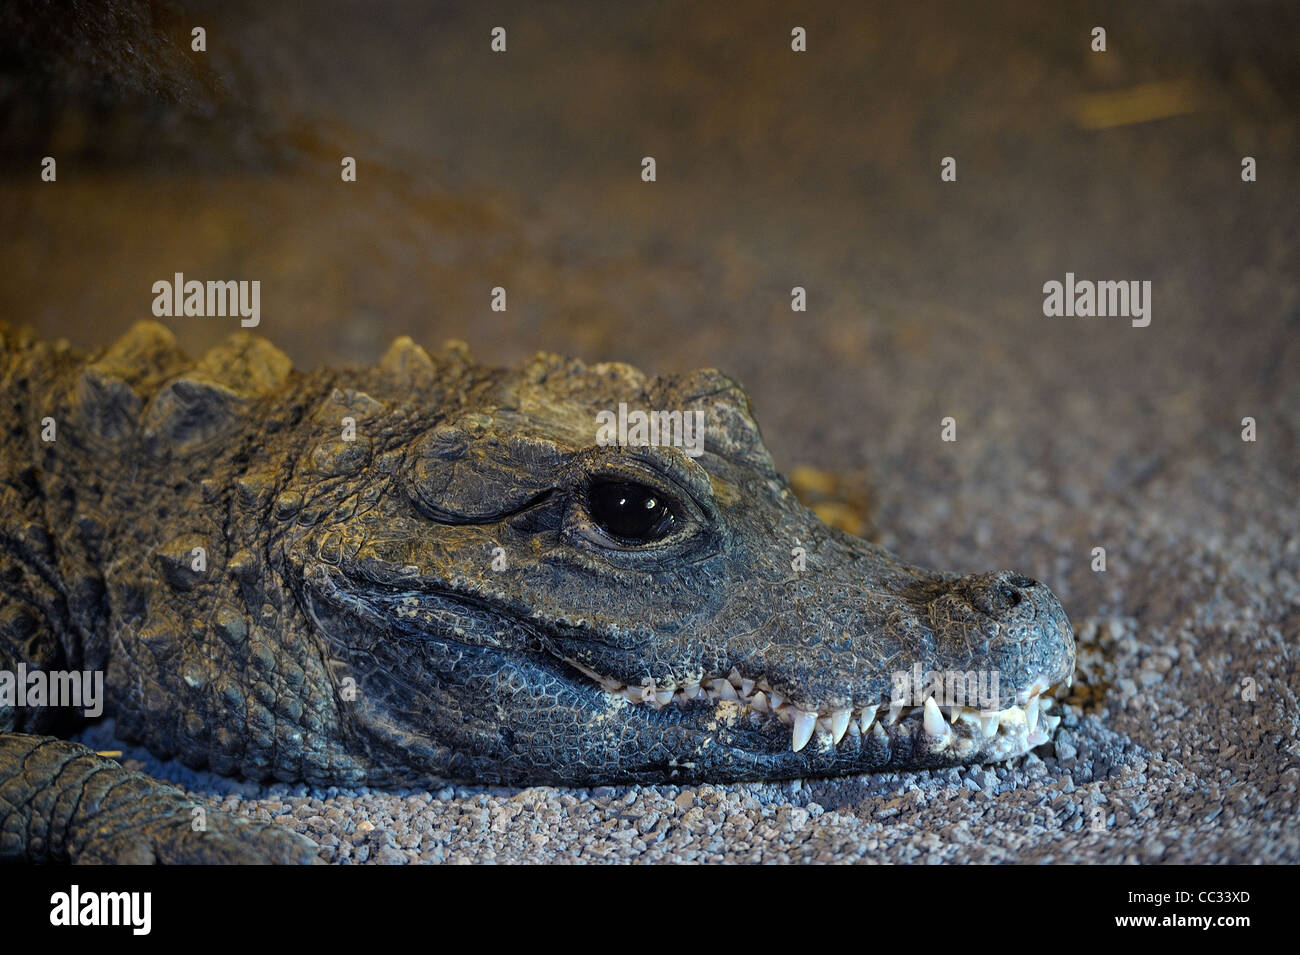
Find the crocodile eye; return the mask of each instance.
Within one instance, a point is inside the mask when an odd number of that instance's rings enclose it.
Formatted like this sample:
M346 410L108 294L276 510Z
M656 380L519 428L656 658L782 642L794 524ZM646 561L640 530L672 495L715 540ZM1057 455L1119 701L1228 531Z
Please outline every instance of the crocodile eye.
M593 523L604 533L620 544L634 546L660 541L671 533L676 522L672 501L653 488L638 483L598 480L589 485L587 492L587 509Z

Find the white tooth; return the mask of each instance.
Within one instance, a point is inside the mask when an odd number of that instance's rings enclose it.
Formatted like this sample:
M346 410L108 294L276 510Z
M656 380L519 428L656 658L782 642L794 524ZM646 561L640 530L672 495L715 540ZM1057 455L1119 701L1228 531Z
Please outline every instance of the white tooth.
M859 724L857 720L850 720L848 727L848 735L860 736L861 732Z
M728 681L737 689L741 688L743 680L736 667L733 667L727 677Z
M841 741L848 730L851 717L851 710L846 708L833 711L831 719L831 731L834 743L837 744Z
M1061 717L1057 716L1047 716L1045 720L1047 727L1046 733L1050 737L1059 725L1061 721Z
M871 727L871 733L873 737L883 741L887 741L888 737L886 732L880 722L874 722Z
M1037 699L1031 699L1026 706L1026 711L1028 731L1033 734L1037 728L1039 717L1039 708Z
M1047 689L1049 686L1040 679L1035 680L1029 687L1017 694L1016 700L1022 707L1033 697L1038 695Z
M867 732L875 719L876 713L880 705L878 704L864 708L861 714L860 721L862 732Z
M779 693L773 690L769 695L772 708L775 711L779 710L786 702L784 697Z
M654 693L655 700L660 707L668 705L672 700L674 693L672 690L659 690Z
M792 724L796 710L787 704L775 710L776 714L781 721L788 725Z
M765 713L769 711L768 701L766 695L761 691L757 691L749 701L749 705L754 709L759 712Z
M980 728L982 735L986 738L990 738L997 734L999 723L999 716L997 712L990 714L981 714L979 720Z
M682 693L687 699L694 699L700 695L701 688L699 683L693 682L694 683L689 683L683 688Z
M817 722L817 714L795 709L794 713L792 743L793 752L799 752L807 744L811 737Z
M925 731L929 736L938 737L946 735L948 727L938 707L935 703L933 697L927 697L924 704L923 726Z
M743 696L748 697L752 695L755 689L755 681L743 677L740 684L740 691Z
M906 708L906 704L901 701L891 700L888 716L888 720L889 726L897 723L903 710Z
M766 678L760 678L755 684L758 689L766 692L770 692L771 688Z
M716 679L712 681L713 694L715 698L726 700L737 700L734 686L727 679Z

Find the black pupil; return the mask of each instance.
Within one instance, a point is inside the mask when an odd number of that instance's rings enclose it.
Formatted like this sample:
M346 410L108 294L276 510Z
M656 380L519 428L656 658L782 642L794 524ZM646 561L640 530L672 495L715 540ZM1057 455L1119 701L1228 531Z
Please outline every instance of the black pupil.
M589 488L589 510L592 520L607 534L622 541L636 543L652 542L664 538L670 531L675 520L666 500L651 488L639 484L616 482L598 482Z

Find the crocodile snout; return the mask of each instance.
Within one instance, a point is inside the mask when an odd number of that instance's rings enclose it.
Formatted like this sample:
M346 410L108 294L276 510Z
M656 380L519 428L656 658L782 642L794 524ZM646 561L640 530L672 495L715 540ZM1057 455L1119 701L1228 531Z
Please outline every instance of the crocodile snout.
M1012 688L1019 697L1031 686L1048 686L1067 678L1074 668L1073 631L1058 597L1044 584L1014 572L1003 571L956 578L929 602L927 615L937 637L941 653L952 664L964 668L983 668L998 671L1004 689Z

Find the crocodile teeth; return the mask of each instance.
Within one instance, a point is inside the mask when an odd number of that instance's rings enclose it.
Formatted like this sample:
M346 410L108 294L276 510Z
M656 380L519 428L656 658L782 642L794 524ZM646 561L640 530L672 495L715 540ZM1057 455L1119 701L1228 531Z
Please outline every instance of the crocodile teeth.
M860 708L847 707L817 711L793 705L764 678L755 680L744 676L733 666L726 677L706 677L695 672L683 683L680 676L666 674L659 685L654 678L643 678L643 684L634 686L599 674L574 659L565 660L614 697L660 709L675 704L684 707L696 700L737 703L742 713L774 719L792 728L791 747L794 752L802 751L816 733L818 749L840 745L847 735L858 739L850 747L865 747L867 735L887 746L890 738L886 728L906 719L927 735L933 753L955 745L959 754L969 754L979 748L986 761L1009 759L1050 740L1062 719L1048 714L1055 702L1040 679L1016 696L1018 702L996 711L978 710L959 703L942 703L930 696L919 706L910 706L903 700L892 700Z
M933 698L929 697L925 700L923 722L925 732L932 737L942 737L948 732L948 725Z
M847 708L834 711L831 718L831 734L835 745L839 743L847 732L851 718L851 710Z
M861 731L864 733L868 731L875 719L876 713L880 705L878 704L863 709L860 719Z
M816 712L808 712L795 709L793 723L792 748L794 752L799 752L804 748L810 739L816 726L817 716Z

